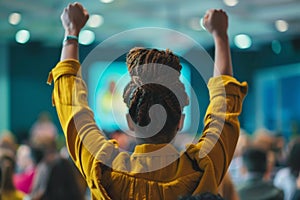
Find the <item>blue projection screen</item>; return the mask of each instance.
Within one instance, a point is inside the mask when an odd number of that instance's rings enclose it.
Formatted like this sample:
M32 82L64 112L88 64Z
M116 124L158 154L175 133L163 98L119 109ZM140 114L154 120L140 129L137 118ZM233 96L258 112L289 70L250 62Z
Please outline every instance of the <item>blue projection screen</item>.
M100 129L106 132L110 132L121 129L126 130L128 129L126 119L126 114L128 110L123 100L122 96L124 88L130 80L129 74L125 62L114 62L110 63L106 62L95 62L89 67L88 74L89 103L89 104L95 115L95 120ZM187 64L182 63L182 70L181 79L186 87L186 91L189 97L191 95L191 91L188 86L191 84L191 73L189 68ZM190 104L184 108L185 120L184 126L182 132L188 130L191 124L191 101Z

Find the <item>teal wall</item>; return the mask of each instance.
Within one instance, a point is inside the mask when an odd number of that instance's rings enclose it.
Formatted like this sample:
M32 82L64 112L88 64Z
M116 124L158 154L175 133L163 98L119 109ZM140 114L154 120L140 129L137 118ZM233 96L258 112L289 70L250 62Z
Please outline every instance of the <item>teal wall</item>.
M11 129L18 137L21 140L26 137L31 126L37 118L40 112L44 111L48 111L56 124L58 124L57 116L54 109L51 104L51 95L52 87L46 84L48 74L52 67L54 67L59 57L59 48L54 48L44 47L37 43L32 43L24 45L12 45L10 48L10 103L11 103L10 110L10 125Z
M46 84L48 74L52 67L54 67L58 60L60 55L60 47L46 47L38 43L31 43L24 45L19 45L15 44L0 48L1 57L6 59L0 59L1 69L1 79L0 84L2 97L0 102L1 116L1 127L8 127L21 139L25 137L31 126L37 118L38 114L43 111L48 111L61 132L60 126L56 114L55 109L51 104L51 97L52 87ZM240 80L246 80L249 84L249 92L244 104L243 112L240 118L241 122L241 126L250 132L254 131L255 127L255 103L253 77L258 69L267 68L280 65L300 62L300 54L299 45L295 45L292 41L283 42L282 51L279 55L274 54L271 49L270 45L263 45L256 49L240 50L232 47L232 55L234 67L234 74ZM202 99L200 103L202 114L203 117L205 108L208 103L207 89L201 85L196 94ZM204 84L202 81L194 72L192 86ZM83 47L81 50L81 58L84 58L93 47ZM213 49L209 49L210 54L213 56ZM113 49L107 51L114 53ZM3 85L5 89L2 91Z
M0 45L0 132L4 130L9 130L10 128L9 123L10 125L10 86L9 82L10 82L8 59L9 59L8 49L6 45Z

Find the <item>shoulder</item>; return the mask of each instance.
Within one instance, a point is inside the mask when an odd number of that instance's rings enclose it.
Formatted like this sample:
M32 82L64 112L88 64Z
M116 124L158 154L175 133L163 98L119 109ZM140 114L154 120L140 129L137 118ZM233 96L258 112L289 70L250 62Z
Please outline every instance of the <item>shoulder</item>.
M287 167L285 168L283 168L278 171L275 175L274 179L274 183L277 184L284 183L281 181L285 180L285 182L290 180L295 181L292 174L291 173L290 169Z

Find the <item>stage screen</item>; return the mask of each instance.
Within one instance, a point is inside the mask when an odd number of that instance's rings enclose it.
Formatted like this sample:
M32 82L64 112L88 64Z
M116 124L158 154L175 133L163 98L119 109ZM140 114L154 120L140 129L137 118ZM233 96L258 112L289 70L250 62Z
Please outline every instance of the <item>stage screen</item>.
M100 129L101 129L105 132L112 132L119 129L126 130L128 129L126 118L126 114L128 110L125 103L123 102L123 98L122 96L124 88L130 80L130 79L125 62L115 62L111 63L105 62L95 62L89 67L88 74L89 105L94 112L95 116L95 120ZM181 63L183 67L181 77L182 82L185 84L188 96L190 96L191 72L187 64ZM182 132L188 131L191 123L191 101L190 104L184 108L185 120L184 126Z

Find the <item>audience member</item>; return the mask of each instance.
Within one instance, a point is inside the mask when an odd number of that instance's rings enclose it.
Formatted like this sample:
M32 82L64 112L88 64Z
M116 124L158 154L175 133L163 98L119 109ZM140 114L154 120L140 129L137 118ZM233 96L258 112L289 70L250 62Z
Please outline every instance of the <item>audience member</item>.
M245 176L245 180L243 184L242 184L237 188L239 195L242 200L283 200L284 196L283 195L283 191L274 186L272 182L264 180L265 174L267 170L267 153L263 150L256 147L250 147L245 150L242 156L243 160L243 168Z
M286 142L286 138L280 133L276 133L275 136L275 141L273 146L273 150L275 154L275 165L276 169L275 173L280 169L286 166L287 155L286 146L287 148Z
M241 129L240 130L240 135L237 144L232 161L229 167L229 173L231 177L231 179L234 185L237 186L241 183L243 182L243 177L241 173L242 172L241 167L242 169L242 154L244 150L248 148L251 144L252 142L251 138L247 132L245 130Z
M5 130L0 133L0 146L5 148L8 149L9 149L15 154L17 150L17 145L18 147L16 140L16 139L12 132Z
M296 180L299 174L300 170L300 161L299 157L300 153L300 138L295 138L297 139L292 140L290 144L290 149L288 154L287 163L287 167L281 169L275 174L274 183L277 187L282 189L284 192L284 199L286 200L290 200L293 196L296 190Z
M23 144L18 147L16 157L16 172L13 177L14 184L17 189L22 191L27 194L29 194L31 190L33 179L35 174L36 164L32 154L32 150L30 146L28 145Z
M229 172L227 172L224 177L219 187L219 193L224 199L229 200L238 200L240 199L235 186L232 180Z
M57 139L58 133L57 128L53 122L52 122L50 114L47 112L41 112L38 117L37 121L32 125L30 132L30 143L37 144L41 144L45 143L48 144L47 140L54 141Z
M64 158L57 156L46 164L43 163L43 168L39 168L42 169L44 173L37 173L35 178L36 182L44 184L42 187L38 186L38 188L34 188L33 192L31 195L31 200L84 200L84 194L79 185L74 166L72 165L70 161Z
M179 200L224 200L224 198L222 198L222 196L214 194L207 192L201 194L190 196L188 196L180 197Z
M275 132L273 132L269 130L264 128L259 128L261 129L257 129L253 134L253 138L252 142L253 146L257 147L263 150L267 153L267 169L264 175L264 179L270 181L272 181L274 177L276 170L277 170L275 164L276 166L276 150L275 152L274 147L276 144L277 140Z
M136 146L132 156L126 152L120 152L116 143L107 140L94 121L93 114L87 104L85 82L81 79L77 37L88 19L88 13L82 5L78 3L68 4L61 16L66 38L62 47L61 60L49 75L48 83L54 80L53 98L66 139L70 154L76 165L85 177L90 188L94 199L176 199L181 195L188 195L209 192L216 194L220 184L231 161L239 134L239 124L238 117L241 111L243 99L247 92L247 84L239 82L232 77L232 66L227 32L228 22L226 13L221 10L208 10L203 19L205 27L212 35L215 41L215 60L214 77L210 79L208 85L210 92L210 104L206 113L204 130L201 138L197 144L189 146L187 150L181 156L171 143L183 123L182 111L184 106L188 104L188 98L183 85L179 78L182 67L178 57L169 50L164 50L141 48L134 48L127 53L126 61L131 80L124 90L124 101L127 105L129 112L127 116L129 128L134 131L138 145ZM161 104L167 113L165 125L154 135L150 135L149 129L141 130L153 120L161 122L162 112L150 112L151 120L148 111L154 104ZM161 81L168 80L176 91L180 93L180 98L176 98L175 94L168 88L158 84L142 82L145 78L152 75ZM162 66L165 70L169 65L177 74L163 73L158 69ZM172 163L166 165L170 159ZM173 162L172 158L177 158Z
M294 194L293 193L293 197L292 200L300 200L300 174L299 174L296 181L296 186L297 188Z
M275 133L267 129L263 128L258 128L253 134L253 145L257 147L262 149L267 152L273 149L274 144L275 140Z
M24 193L16 189L13 183L13 175L15 167L15 156L13 151L9 149L4 147L0 147L0 199L3 200L21 200L25 197Z

